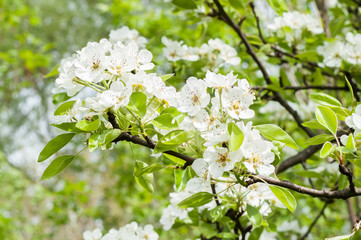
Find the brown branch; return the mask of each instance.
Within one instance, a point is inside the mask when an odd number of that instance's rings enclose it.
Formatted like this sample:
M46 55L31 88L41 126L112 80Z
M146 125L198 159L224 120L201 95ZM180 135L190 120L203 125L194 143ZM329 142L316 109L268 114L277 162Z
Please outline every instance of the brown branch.
M339 167L339 169L340 173L346 176L349 182L349 184L350 190L355 191L356 188L353 181L353 174L351 170L345 166L340 164Z
M318 145L312 145L303 150L295 155L289 158L284 161L277 167L276 172L278 174L286 170L291 167L300 163L308 158L318 151L322 146L322 144Z
M328 204L328 202L326 202L320 212L316 217L309 227L307 231L300 239L301 240L307 239L305 238L308 236L312 229L315 225L320 217L323 215L326 208Z
M144 146L148 148L154 149L155 148L155 144L149 137L148 141L144 140L138 136L135 136L127 132L123 132L112 142L116 143L120 141L126 141L131 142L135 144ZM177 157L185 161L184 168L192 164L195 159L195 158L186 155L173 151L165 151L164 153ZM108 112L108 119L109 121L112 125L114 129L120 129L120 128L117 122L114 114L110 112Z
M251 45L248 41L247 38L241 29L230 17L225 11L222 6L218 0L213 0L219 10L218 13L219 19L223 21L227 24L232 28L233 28L244 44L246 48L248 53L256 63L262 74L267 84L272 84L272 81L260 59L258 58ZM308 136L313 137L314 133L310 129L303 126L302 121L299 115L287 102L280 94L280 93L276 91L272 91L274 95L275 100L279 102L293 117L299 126Z
M309 188L295 184L289 181L274 179L276 178L267 177L254 174L250 174L249 177L250 178L247 182L248 186L249 185L259 182L266 182L266 183L286 188L297 192L303 194L309 195L313 197L317 197L323 199L347 199L352 197L361 195L361 188L355 188L355 191L352 190L348 188L345 189L332 191L328 190L318 190Z
M250 6L252 10L254 17L255 17L258 31L258 34L263 44L267 44L267 43L263 36L261 29L259 18L257 14L256 15L255 7L253 2L250 2Z
M330 38L331 38L330 26L330 22L327 14L327 10L326 1L324 0L316 0L316 4L322 20L324 29L327 37Z

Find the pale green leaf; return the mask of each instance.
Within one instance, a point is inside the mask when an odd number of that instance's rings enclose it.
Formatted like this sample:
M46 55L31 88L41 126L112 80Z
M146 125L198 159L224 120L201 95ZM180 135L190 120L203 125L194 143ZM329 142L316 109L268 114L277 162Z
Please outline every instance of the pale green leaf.
M44 148L40 153L38 158L38 162L41 162L47 159L57 152L62 148L74 137L75 133L68 133L66 134L62 134L57 136L48 142L46 146Z
M335 149L337 147L330 142L325 142L322 147L320 152L320 156L321 158L325 158L328 157Z
M304 144L307 145L315 145L322 144L327 141L330 141L334 139L334 136L333 135L325 134L320 134L322 135L318 135L307 140L306 141Z
M277 186L271 185L269 185L270 189L281 202L283 204L292 212L296 209L297 205L296 199L295 198L289 191L283 188Z
M336 135L338 123L336 114L328 107L324 106L317 106L316 111L316 118L319 123L325 127L334 135Z
M199 192L185 199L178 204L178 206L183 208L194 207L199 207L204 205L212 201L215 195L208 192Z
M271 140L275 140L286 144L286 146L288 146L297 150L299 148L298 147L294 140L282 129L276 125L270 124L265 124L256 126L254 127L258 130L259 130L262 135L267 138Z
M76 156L70 155L64 155L53 160L50 164L45 170L41 178L41 180L49 179L49 178L53 177L58 174L66 167L72 162L75 157Z
M327 94L320 92L314 92L307 96L311 99L309 100L311 100L317 104L329 106L341 107L342 106L340 102L335 98Z

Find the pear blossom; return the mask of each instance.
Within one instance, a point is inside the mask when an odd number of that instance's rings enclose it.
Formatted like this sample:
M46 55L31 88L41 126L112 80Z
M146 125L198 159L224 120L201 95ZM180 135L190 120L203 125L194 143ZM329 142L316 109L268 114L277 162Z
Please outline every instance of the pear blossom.
M209 103L210 99L210 95L207 92L207 90L205 82L194 77L189 77L186 83L186 84L179 93L178 96L178 109L180 112L184 112L188 113L191 117L198 113L201 109L206 107Z
M97 228L92 231L85 231L83 234L83 239L86 240L100 240L102 236L101 230L98 228Z
M68 96L73 96L81 90L84 86L80 84L75 82L74 80L76 80L76 76L75 71L79 65L79 60L75 57L71 57L62 60L59 68L58 69L59 73L59 77L55 80L58 87L67 89L67 92Z
M130 51L128 48L121 45L117 43L114 47L114 49L110 50L110 54L107 58L108 64L109 65L107 70L112 74L121 76L123 73L130 72L136 68L137 61L135 57L131 55ZM127 45L129 45L134 46L131 43Z
M187 183L186 189L190 192L200 192L209 191L211 190L211 186L209 170L209 166L207 162L203 159L196 159L192 164L193 169L196 173L198 177L195 177L189 180Z
M104 91L100 96L99 100L99 104L106 109L114 106L114 109L117 110L121 107L122 107L126 106L129 102L129 98L132 92L131 87L128 86L119 81L114 81L111 86L109 90Z
M359 105L355 108L355 112L350 116L346 117L345 122L349 127L355 129L355 135L356 135L361 133L361 105Z
M231 88L237 81L237 75L233 75L233 73L232 71L228 74L225 76L224 75L215 73L208 70L206 74L205 81L208 87L220 89L225 89L227 90Z
M254 95L244 91L242 88L238 87L234 87L226 91L222 92L222 96L221 97L223 106L231 117L238 120L239 119L245 119L252 118L254 115L254 111L248 108L252 103L253 105L253 100L255 99Z
M233 169L235 163L240 161L242 157L242 153L241 151L229 152L227 148L221 147L209 147L204 151L203 158L204 160L208 162L209 166L209 170L212 176L217 177L221 177L224 171L228 171L232 169Z
M108 68L106 57L107 52L111 49L111 44L107 39L103 39L99 42L92 42L88 43L86 47L79 51L77 51L79 64L75 71L75 75L82 80L96 83L101 81L104 70Z
M139 47L142 48L143 48L148 41L147 39L141 36L140 36L138 31L133 29L129 29L129 27L125 26L121 28L116 30L112 30L110 33L109 37L109 41L113 43L120 41L125 44L130 43L128 42L132 41L136 42Z

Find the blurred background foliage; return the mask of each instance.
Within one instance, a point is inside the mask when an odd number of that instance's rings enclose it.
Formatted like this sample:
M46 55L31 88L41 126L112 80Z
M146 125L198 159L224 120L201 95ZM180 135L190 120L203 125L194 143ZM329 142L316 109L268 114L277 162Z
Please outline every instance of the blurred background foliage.
M173 78L174 85L193 74L201 77L198 66L169 65L161 55L162 49L161 37L166 36L174 40L183 40L187 45L198 46L212 38L220 37L227 43L240 50L239 41L230 28L226 27L219 21L209 18L202 18L202 13L198 14L181 11L169 2L158 0L134 0L130 1L114 0L0 0L0 178L0 239L80 239L83 231L99 227L104 229L117 228L134 220L142 224L153 224L162 239L182 239L199 235L197 231L183 225L169 232L162 232L159 222L162 211L168 204L168 193L173 191L173 169L167 169L156 173L154 180L155 194L150 194L137 185L133 176L134 160L138 159L150 163L155 161L149 150L126 143L118 144L113 151L99 151L90 154L87 150L83 151L78 159L59 176L43 182L38 181L47 163L41 164L36 162L39 153L47 141L59 133L50 127L51 114L55 107L52 102L52 91L55 77L47 78L43 77L63 59L85 46L89 42L106 38L111 30L126 26L137 30L149 40L148 49L153 53L158 72L163 73L177 72L177 77ZM279 226L284 222L295 218L301 226L309 226L323 205L321 200L305 197L298 201L299 206L293 216L286 210L275 210L269 218L277 217L273 224ZM350 232L350 226L347 221L347 214L340 213L347 205L342 208L335 204L327 208L325 214L327 218L321 218L313 232L315 236L331 236ZM240 77L246 77L254 85L260 84L263 80L257 73L256 69L245 52L239 51L244 67L235 71ZM315 185L319 186L328 182L335 182L337 176L325 173L317 175ZM300 166L293 172L286 173L290 179L311 175ZM63 151L73 153L84 148L83 139L78 139L77 143ZM256 124L266 118L272 121L272 112L255 119ZM255 20L245 21L244 29L254 29ZM297 126L294 122L288 121L288 132ZM285 231L282 236L289 240L294 233ZM316 73L306 73L305 77L312 76ZM334 12L335 18L343 13ZM203 226L203 231L214 231L209 229ZM295 183L304 184L300 178ZM290 94L289 98L294 98L294 94ZM314 164L320 159L314 158ZM296 140L304 139L303 135Z

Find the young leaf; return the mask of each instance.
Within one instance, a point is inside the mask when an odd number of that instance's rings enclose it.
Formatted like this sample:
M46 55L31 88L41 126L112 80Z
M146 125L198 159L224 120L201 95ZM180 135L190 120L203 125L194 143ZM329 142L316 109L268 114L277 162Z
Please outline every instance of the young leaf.
M49 178L53 177L58 174L66 167L72 162L75 157L76 156L70 155L64 155L53 160L50 164L45 170L41 178L41 180L49 179Z
M307 140L304 144L307 145L315 145L322 144L327 141L330 141L334 139L334 136L333 135L325 134L320 134L322 135L318 135Z
M238 150L239 148L242 144L244 139L244 135L237 125L231 122L231 123L228 124L228 132L230 136L229 149L231 152L234 151Z
M325 158L328 157L335 149L337 147L330 142L325 142L320 152L320 156L321 158Z
M297 150L298 148L297 144L295 142L284 130L277 126L272 124L265 124L256 126L254 127L258 130L259 130L262 135L267 138L271 140L275 140L286 144L286 146L288 146Z
M174 170L175 182L176 189L178 192L184 190L186 186L188 181L192 178L193 178L191 166L188 166L185 170L181 170L177 169Z
M262 216L257 208L252 206L253 205L247 204L246 211L247 209L247 215L249 219L252 224L253 228L256 228L260 226L262 222Z
M331 110L334 111L337 116L338 119L342 121L345 121L346 117L350 116L351 115L351 111L346 108L340 107L330 107Z
M76 101L67 101L69 102L65 102L62 104L55 110L54 115L55 116L64 114L65 112L72 108Z
M75 133L70 133L66 134L62 134L57 136L48 142L46 146L44 148L40 153L38 158L38 162L41 162L47 159L62 148L74 137Z
M83 133L84 131L81 130L76 127L77 122L64 122L66 123L56 124L50 124L53 126L66 131L71 132L79 133Z
M351 149L355 148L355 142L352 134L349 134L346 144L347 149L348 148L352 148Z
M204 205L212 201L215 195L207 192L199 192L185 199L178 204L178 206L183 208L194 207L199 207Z
M60 67L60 64L59 64L55 66L50 70L50 72L45 75L44 78L49 78L59 74L58 68Z
M335 98L327 94L320 92L314 92L309 95L310 100L311 100L317 104L328 106L342 107L340 106L342 106L340 102Z
M76 123L76 127L81 130L88 132L94 131L98 129L99 128L101 124L101 120L100 119L96 119L96 120L92 122L87 120L82 120Z
M328 107L324 106L317 106L316 111L316 117L317 121L327 129L334 135L336 135L337 127L338 126L337 117L335 113Z
M170 74L168 74L161 76L161 78L164 82L171 78L176 74L174 73Z
M170 132L161 138L158 142L154 150L154 153L157 153L167 151L173 149L178 146L192 138L193 138L194 134L192 131L177 130L173 130L175 131Z
M141 117L144 117L146 113L147 109L147 105L146 107L147 102L147 98L145 94L141 92L133 92L131 96L130 97L129 105L130 109L134 111L135 114Z
M160 170L164 168L161 164L157 163L156 163L154 164L153 164L149 166L147 166L143 168L138 169L134 174L135 177L139 177L143 175L147 174Z
M163 153L163 155L175 163L180 165L182 166L187 162L184 160L169 154Z
M135 176L135 179L138 184L147 191L151 193L155 192L154 191L154 189L152 185L153 179L153 175L151 172L150 174L144 175L138 176L140 177ZM134 170L134 172L136 172L140 169L146 168L148 166L146 163L136 160Z
M56 105L69 99L70 98L67 94L66 92L62 92L60 93L54 94L52 98L52 102L55 106Z
M313 129L327 129L322 125L315 119L313 120L307 121L301 124L305 127Z
M271 185L269 185L269 186L271 190L282 203L292 212L296 209L297 204L296 200L292 194L287 190L277 186Z
M168 113L164 113L166 114L162 114L157 117L152 121L153 125L159 128L164 129L173 129L178 127L178 123L177 121L172 114Z

